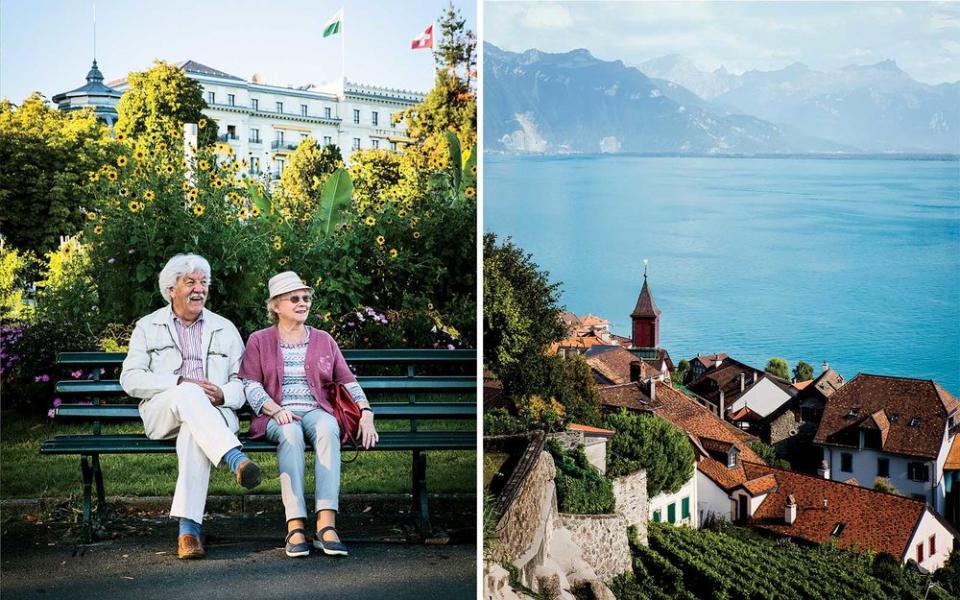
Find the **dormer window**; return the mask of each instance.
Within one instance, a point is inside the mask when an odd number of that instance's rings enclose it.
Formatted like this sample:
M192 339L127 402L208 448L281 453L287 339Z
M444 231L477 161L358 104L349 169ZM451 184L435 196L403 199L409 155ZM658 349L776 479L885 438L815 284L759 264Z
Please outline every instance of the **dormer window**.
M831 532L831 537L835 538L840 536L845 528L845 524L839 521L834 527Z
M859 415L859 408L855 407L850 409L850 410L846 416L848 418L857 418Z
M900 415L899 413L894 413L889 416L889 420L891 424L895 424L899 421Z
M910 420L908 424L909 427L919 427L921 423L921 419L919 417L913 416Z
M733 468L736 466L738 449L733 445L728 453L727 464L727 468Z

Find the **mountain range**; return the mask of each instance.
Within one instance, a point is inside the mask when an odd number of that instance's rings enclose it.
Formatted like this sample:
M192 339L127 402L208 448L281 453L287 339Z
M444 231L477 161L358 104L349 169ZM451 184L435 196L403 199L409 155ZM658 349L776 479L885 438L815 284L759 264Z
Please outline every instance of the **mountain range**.
M484 131L487 150L510 152L561 153L623 152L701 154L891 153L960 153L960 82L934 86L914 81L892 61L865 66L853 66L833 72L816 71L798 63L776 71L749 71L737 76L721 68L712 72L700 70L690 61L678 55L668 55L633 66L597 59L585 49L555 54L532 50L517 54L484 43Z

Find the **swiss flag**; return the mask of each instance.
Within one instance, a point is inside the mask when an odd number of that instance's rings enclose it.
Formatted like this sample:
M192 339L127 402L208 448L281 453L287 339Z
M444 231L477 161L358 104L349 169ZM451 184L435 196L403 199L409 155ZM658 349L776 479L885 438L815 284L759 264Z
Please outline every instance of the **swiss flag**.
M411 49L433 48L433 25L431 24L418 36L411 42Z

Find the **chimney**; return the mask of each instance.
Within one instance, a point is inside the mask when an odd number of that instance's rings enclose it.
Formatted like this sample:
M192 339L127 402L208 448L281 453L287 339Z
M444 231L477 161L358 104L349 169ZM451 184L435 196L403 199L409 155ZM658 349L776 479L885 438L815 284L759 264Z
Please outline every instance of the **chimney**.
M829 366L828 362L824 361L822 364L822 372L825 372L829 370Z
M758 379L758 375L757 371L753 371L753 383L756 383Z
M719 416L722 420L726 420L725 413L725 395L723 390L721 388L719 398L719 412L720 412Z
M789 495L786 502L785 509L784 520L787 525L792 525L796 521L797 515L797 504L793 495Z
M714 365L713 363L714 368L719 368L722 364L722 359L718 353L714 358Z
M652 403L656 401L656 383L655 379L651 378L649 382L649 395Z
M826 459L822 460L817 472L818 477L823 479L830 480L831 476L830 468L828 463Z
M745 374L741 372L739 375L740 386L740 390L742 393L745 389Z
M828 501L825 497L823 500L823 507L824 511L827 511L828 509Z

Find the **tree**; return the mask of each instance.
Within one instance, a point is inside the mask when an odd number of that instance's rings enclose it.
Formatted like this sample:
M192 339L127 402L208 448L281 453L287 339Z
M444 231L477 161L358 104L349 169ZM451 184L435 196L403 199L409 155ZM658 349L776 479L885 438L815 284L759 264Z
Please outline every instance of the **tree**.
M65 113L48 106L42 94L34 93L18 107L7 100L0 101L0 166L0 227L9 244L19 250L41 255L57 248L60 236L70 236L80 229L86 216L83 207L93 208L84 188L103 163L111 161L116 152L107 127L98 121L93 112L84 110Z
M172 145L182 139L184 123L198 123L198 146L204 146L216 142L218 134L215 123L207 120L201 111L209 106L203 98L201 83L187 77L181 68L158 60L150 70L143 72L131 72L128 77L128 88L123 94L117 106L118 119L115 125L115 133L119 139L130 138L142 144L154 144L163 141Z
M774 447L760 440L755 440L748 443L748 446L768 465L785 470L791 470L791 464L786 460L782 459L777 456L776 451Z
M500 246L494 234L485 234L483 241L484 273L483 296L484 305L483 330L485 349L484 359L490 369L499 375L504 382L505 390L523 376L515 367L537 362L550 363L544 359L544 354L550 344L563 338L565 331L559 319L561 310L558 304L558 284L550 283L546 272L540 270L531 256L509 241Z
M337 169L344 166L339 148L334 145L328 145L321 148L312 137L305 137L290 156L281 176L280 181L279 203L282 209L287 209L291 218L302 219L311 215L316 207L316 200L327 178Z
M351 166L349 170L354 186L354 197L360 210L370 204L381 203L389 199L397 201L403 199L397 187L401 179L401 155L392 151L380 149L369 149L355 152L351 155Z
M562 386L556 396L564 408L569 421L581 424L596 425L600 424L600 397L591 369L583 357L577 354L561 358L564 369L564 376L562 380Z
M606 427L617 431L608 443L607 475L612 476L628 475L640 469L646 469L648 497L652 497L662 492L674 493L693 476L695 454L693 449L684 432L656 415L631 413L623 409L607 418Z
M686 383L691 369L689 361L686 359L681 359L676 368L671 374L671 381L676 385L682 385Z
M457 69L462 67L464 71L463 78L468 81L473 77L476 64L476 40L474 34L465 27L466 21L450 1L439 23L440 34L434 57L438 69L446 69L459 76Z
M795 381L807 381L813 379L814 371L812 365L802 360L798 362L793 371Z
M774 376L784 380L789 380L790 376L790 372L788 364L783 358L775 357L769 360L765 368L766 372Z

